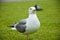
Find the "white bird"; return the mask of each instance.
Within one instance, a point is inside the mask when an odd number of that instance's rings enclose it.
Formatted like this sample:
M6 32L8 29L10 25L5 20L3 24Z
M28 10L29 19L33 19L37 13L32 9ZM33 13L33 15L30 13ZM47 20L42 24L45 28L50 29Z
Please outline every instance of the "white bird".
M36 14L36 10L37 11L43 10L36 5L34 7L30 7L29 10L29 14L28 18L22 20L18 22L12 26L10 27L14 27L11 29L16 30L17 28L18 31L27 35L27 40L29 40L28 35L34 33L38 30L40 26L40 22Z

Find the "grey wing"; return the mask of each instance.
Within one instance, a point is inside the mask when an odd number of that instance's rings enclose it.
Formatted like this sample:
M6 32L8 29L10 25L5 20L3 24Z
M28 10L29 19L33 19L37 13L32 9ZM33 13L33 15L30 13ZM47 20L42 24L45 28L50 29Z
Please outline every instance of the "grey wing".
M24 33L26 28L26 24L25 26L26 22L26 19L22 20L16 25L16 28L19 32Z

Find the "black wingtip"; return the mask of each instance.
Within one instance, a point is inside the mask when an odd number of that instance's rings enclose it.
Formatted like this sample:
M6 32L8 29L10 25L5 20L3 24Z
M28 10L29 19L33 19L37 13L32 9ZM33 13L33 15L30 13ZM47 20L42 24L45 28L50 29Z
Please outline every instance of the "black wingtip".
M10 27L15 27L13 26L7 26Z

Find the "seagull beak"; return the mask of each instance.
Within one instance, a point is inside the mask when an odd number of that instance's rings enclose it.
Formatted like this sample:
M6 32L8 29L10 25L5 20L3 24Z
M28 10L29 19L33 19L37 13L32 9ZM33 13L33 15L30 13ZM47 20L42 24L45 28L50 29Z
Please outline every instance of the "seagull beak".
M42 11L43 9L36 5L35 4L36 11Z

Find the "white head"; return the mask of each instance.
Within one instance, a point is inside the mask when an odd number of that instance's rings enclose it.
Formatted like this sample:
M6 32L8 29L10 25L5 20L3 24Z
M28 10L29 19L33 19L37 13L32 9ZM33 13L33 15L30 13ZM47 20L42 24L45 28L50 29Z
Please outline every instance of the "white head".
M29 14L35 14L36 12L36 8L34 7L30 7L29 10Z
M34 7L30 7L29 10L29 14L35 14L37 10L38 11L41 11L43 9L38 6L36 4Z

